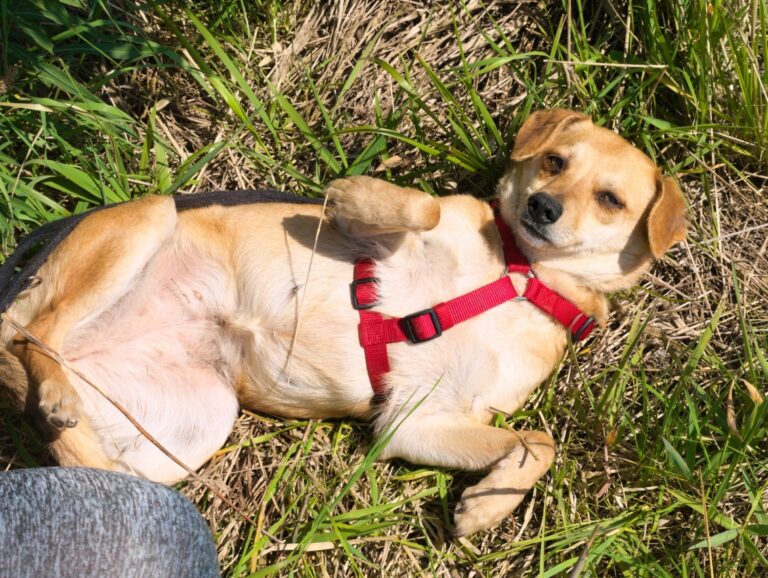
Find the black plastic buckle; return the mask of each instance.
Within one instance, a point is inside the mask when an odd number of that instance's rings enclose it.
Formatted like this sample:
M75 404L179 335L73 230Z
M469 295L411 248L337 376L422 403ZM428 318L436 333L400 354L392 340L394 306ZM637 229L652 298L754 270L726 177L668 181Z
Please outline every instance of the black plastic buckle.
M432 307L406 316L402 318L403 328L404 331L409 340L413 343L422 343L436 338L442 335L443 330L437 313ZM416 334L412 323L414 319L429 314L435 330L435 334L429 337L423 338L419 338Z
M582 336L588 329L592 325L596 322L592 317L588 317L585 321L579 328L579 329L573 332L573 336L576 341L581 340Z
M356 310L365 310L370 309L377 305L380 301L376 300L370 303L360 303L357 297L357 293L356 292L357 286L366 283L373 283L378 282L378 277L364 277L366 278L355 279L350 285L352 306Z

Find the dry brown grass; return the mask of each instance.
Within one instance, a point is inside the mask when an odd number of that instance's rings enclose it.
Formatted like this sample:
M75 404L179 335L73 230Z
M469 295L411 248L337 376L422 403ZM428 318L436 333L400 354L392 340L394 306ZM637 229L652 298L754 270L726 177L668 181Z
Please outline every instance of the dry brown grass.
M634 292L616 297L611 326L574 355L509 424L550 430L561 445L555 469L515 515L496 529L459 542L450 536L453 505L473 476L396 463L364 464L370 440L365 424L342 422L296 422L243 413L226 446L201 472L203 478L259 521L255 529L197 481L180 487L210 522L225 572L251 571L284 561L349 477L362 468L363 476L333 509L322 529L328 535L298 561L273 573L302 575L471 576L535 575L579 555L600 547L611 574L653 574L654 560L694 564L710 573L705 549L688 555L687 547L703 538L700 516L672 490L701 501L698 477L687 481L670 465L660 440L670 438L682 454L699 456L696 473L707 486L708 501L717 493L716 513L742 523L757 506L746 481L712 465L715 453L729 447L727 418L743 429L756 405L745 381L753 385L768 323L764 305L768 296L768 204L764 203L765 175L739 173L714 154L700 155L690 139L662 139L656 150L670 167L695 158L679 176L690 205L691 232L688 242L673 251ZM558 6L535 2L442 2L338 0L317 5L287 1L272 26L251 9L217 33L260 100L273 107L275 90L280 91L319 134L325 125L318 101L332 112L336 126L378 125L383 117L412 102L376 59L406 73L414 94L441 113L443 98L415 54L446 78L463 63L499 56L493 45L508 42L515 51L550 50L551 31L562 16ZM205 144L232 138L231 145L204 167L184 192L270 186L307 193L314 188L274 165L273 171L253 160L258 141L231 112L179 69L139 68L104 86L103 97L143 121L157 104L157 130L171 147L173 168L180 166ZM476 77L471 85L506 136L524 103L590 105L589 83L568 65L540 73L541 93L530 95L529 80L507 65ZM377 172L446 191L489 195L504 152L497 149L486 174L476 174L435 159L402 142L389 142ZM283 115L277 141L262 133L268 154L292 162L303 173L321 182L330 175L307 140ZM1 412L0 464L7 469L46 458L20 418ZM403 110L397 132L448 140L447 115L431 117L418 110ZM738 468L752 467L759 493L768 485L764 440L739 449ZM143 29L160 41L175 42L163 20L149 10L134 15ZM719 575L738 575L739 556L726 549L715 551ZM370 135L352 132L339 135L345 151L359 151ZM198 33L180 11L173 19L191 39ZM361 68L352 89L337 98L351 70ZM470 110L470 93L457 85L455 97ZM732 417L726 405L728 388L734 387ZM210 25L218 14L212 6L202 20ZM600 523L595 543L588 542L594 522ZM637 345L632 341L638 327L647 323ZM707 331L717 311L720 318L710 337ZM369 525L371 530L348 530L356 523ZM768 553L765 537L756 537L758 546ZM181 50L190 65L197 66L188 51ZM590 569L599 576L600 561Z

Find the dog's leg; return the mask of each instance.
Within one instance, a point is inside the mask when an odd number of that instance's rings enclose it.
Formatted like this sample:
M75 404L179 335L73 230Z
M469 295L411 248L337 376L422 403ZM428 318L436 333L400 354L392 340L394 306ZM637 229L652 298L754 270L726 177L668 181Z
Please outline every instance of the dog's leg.
M485 425L463 416L452 418L411 416L400 425L382 454L383 459L400 457L411 462L465 470L484 470L490 468L490 472L477 484L465 490L455 512L455 534L462 536L494 526L515 509L527 493L548 470L555 457L554 442L548 434L539 431L517 432Z
M80 322L96 316L114 304L132 288L149 260L172 235L176 224L175 206L171 198L147 197L137 201L120 205L93 214L84 219L52 254L45 268L41 270L43 284L36 289L51 292L47 303L27 326L29 332L53 350L60 350L69 331ZM48 422L57 428L74 427L79 420L80 400L58 363L41 349L18 334L11 350L22 362L39 397L39 408Z
M4 398L8 399L17 411L22 412L26 410L26 403L28 398L29 386L29 382L27 372L17 357L5 349L0 346L0 389Z
M105 455L98 437L92 430L88 422L85 420L80 422L77 428L68 428L54 433L53 439L49 440L49 449L58 463L63 466L74 466L113 469L113 464ZM18 411L22 412L28 410L29 394L29 385L27 373L18 358L6 350L0 348L0 384L4 395Z
M68 428L55 432L55 437L48 442L48 448L58 464L62 466L98 468L112 470L116 468L114 463L105 453L100 437L93 430L87 419L81 419L75 428Z
M331 181L326 190L332 219L341 230L353 236L364 237L431 230L438 224L440 217L440 206L437 200L428 194L416 189L401 187L379 179L363 176L356 176Z

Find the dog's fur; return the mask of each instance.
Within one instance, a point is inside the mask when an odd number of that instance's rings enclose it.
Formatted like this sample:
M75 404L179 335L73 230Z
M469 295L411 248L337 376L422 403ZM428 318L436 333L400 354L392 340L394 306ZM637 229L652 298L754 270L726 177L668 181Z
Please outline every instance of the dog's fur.
M241 406L262 412L297 417L354 417L374 419L377 434L402 419L381 457L458 469L491 470L477 485L465 491L456 513L456 531L460 536L493 525L514 509L554 460L554 441L544 432L515 432L487 425L496 410L513 413L558 364L568 343L567 329L527 302L509 302L455 327L433 342L389 345L391 368L385 379L390 395L381 408L375 407L357 332L358 318L348 299L354 261L362 255L376 258L382 313L401 317L495 281L504 271L501 242L488 204L459 194L440 198L364 176L333 181L327 189L331 222L323 224L310 271L315 235L322 217L320 206L272 203L230 207L212 206L176 213L172 198L148 197L87 216L61 244L38 272L42 282L18 297L7 313L126 407L142 426L191 468L199 467L224 443ZM653 261L685 236L684 202L677 186L635 147L576 112L556 110L533 114L522 127L515 143L511 166L498 186L502 214L541 280L604 324L607 313L605 293L631 286ZM50 448L60 463L129 471L163 483L178 480L186 473L148 442L110 403L4 323L0 335L0 380L20 408L35 405L57 432ZM563 210L558 219L537 218L529 198L543 192ZM526 279L513 274L514 283L521 292Z

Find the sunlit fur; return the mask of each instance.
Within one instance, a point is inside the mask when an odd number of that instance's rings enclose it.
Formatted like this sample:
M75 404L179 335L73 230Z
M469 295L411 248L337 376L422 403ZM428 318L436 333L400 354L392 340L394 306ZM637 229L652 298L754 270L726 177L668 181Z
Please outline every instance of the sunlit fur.
M292 417L356 417L373 419L376 433L391 435L381 457L462 469L492 469L488 475L465 493L456 511L456 532L462 535L493 525L514 509L554 460L554 442L545 432L513 432L488 425L496 411L515 412L560 361L568 342L568 330L529 302L511 301L447 330L439 339L420 344L399 343L388 346L391 371L384 376L389 396L383 405L375 406L357 331L358 313L350 306L349 285L355 260L365 255L376 259L381 301L377 311L399 317L435 305L498 279L505 272L501 242L490 206L470 196L455 195L438 198L363 176L334 181L328 186L329 214L316 205L258 204L228 208L213 206L176 213L170 199L147 198L88 216L55 251L39 273L43 283L21 294L8 313L69 361L63 369L5 324L0 328L0 378L17 406L38 406L43 417L55 426L51 450L61 463L124 470L167 483L184 477L184 470L161 453L107 401L68 369L74 366L125 407L144 428L190 467L197 468L225 441L240 407ZM682 198L672 180L663 180L650 160L621 138L571 111L536 113L521 128L510 169L498 185L503 215L541 280L603 324L608 313L604 292L630 286L657 256L685 235ZM529 196L544 191L563 205L562 217L542 230L547 242L530 234L523 225ZM558 175L542 164L547 154L557 154L567 161ZM609 189L622 201L621 209L607 207L596 195ZM515 273L511 279L521 293L527 278Z
M539 155L525 162L515 163L499 183L498 190L505 214L526 254L540 265L568 274L584 285L602 292L618 290L632 285L650 265L652 257L643 220L656 196L658 172L651 160L640 151L607 129L595 127L591 122L579 122L564 130L555 142ZM548 242L536 238L520 223L529 198L540 190L548 193L561 203L564 210L557 222L547 227ZM552 152L565 160L564 170L554 176L541 168L542 160ZM621 210L607 208L598 203L597 194L605 190L614 192L625 205Z

